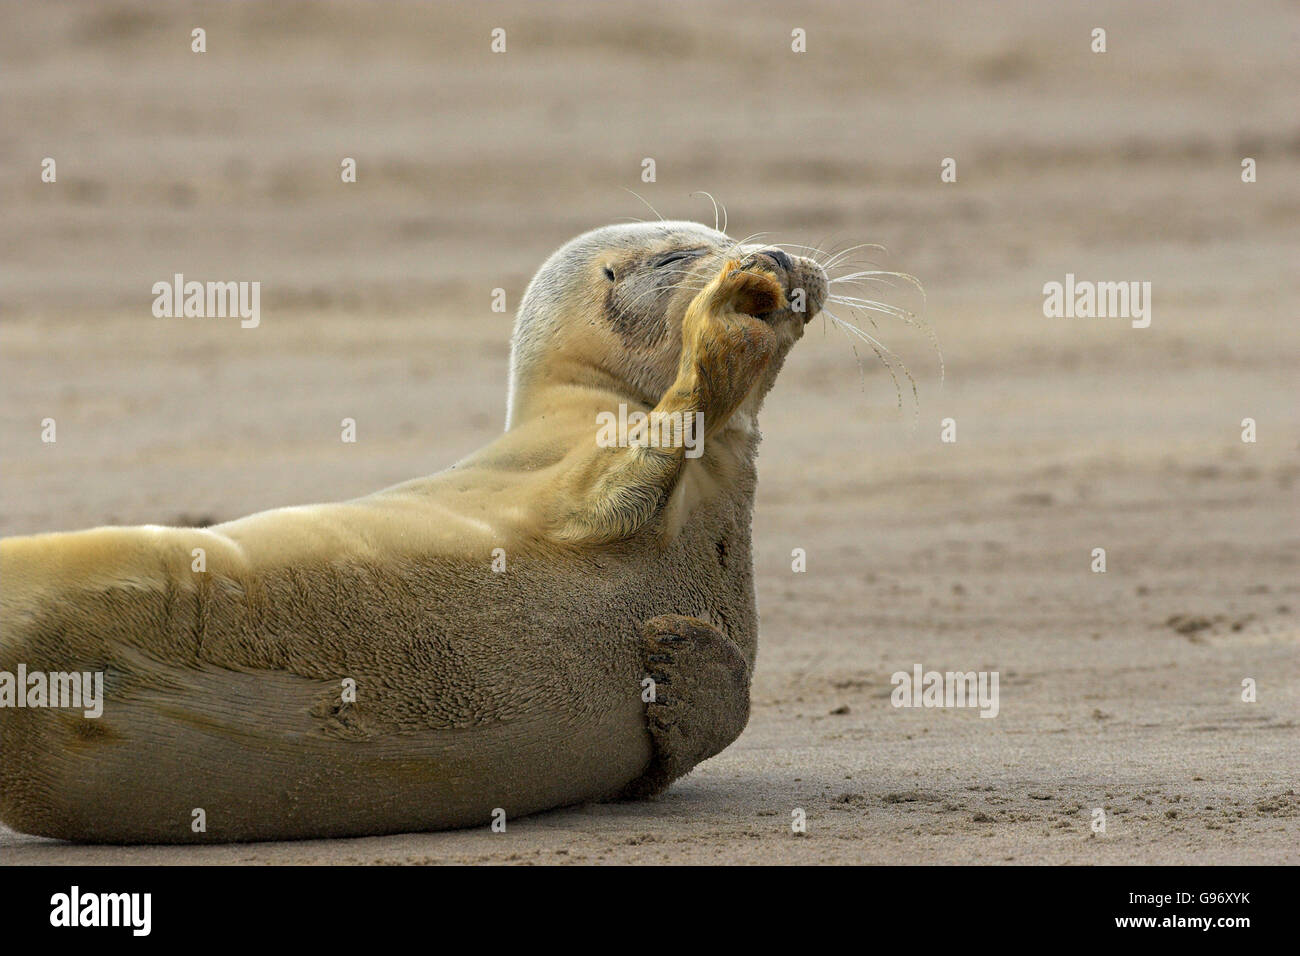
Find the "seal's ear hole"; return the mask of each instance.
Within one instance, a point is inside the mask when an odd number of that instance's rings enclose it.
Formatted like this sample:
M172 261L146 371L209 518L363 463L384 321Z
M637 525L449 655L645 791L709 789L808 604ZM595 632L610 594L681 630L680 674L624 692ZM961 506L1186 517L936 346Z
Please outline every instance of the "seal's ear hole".
M603 271L606 278L611 282L615 280L615 274L612 268L607 265L603 267Z

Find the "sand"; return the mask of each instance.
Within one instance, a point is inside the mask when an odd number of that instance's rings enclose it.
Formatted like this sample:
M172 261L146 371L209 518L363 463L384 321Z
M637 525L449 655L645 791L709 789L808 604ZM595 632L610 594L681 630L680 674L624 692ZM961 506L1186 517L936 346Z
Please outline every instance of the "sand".
M819 320L794 352L764 412L754 556L763 626L749 729L734 745L654 801L566 809L483 830L350 840L204 847L80 847L0 832L0 861L11 863L449 863L456 862L1279 863L1300 861L1300 528L1296 511L1300 162L1294 4L1260 1L1240 4L955 4L537 5L6 5L0 43L7 95L0 101L4 269L0 272L0 534L22 534L110 523L199 523L284 505L350 497L451 464L502 428L511 315L490 309L496 287L513 310L533 269L565 238L620 217L654 218L630 188L667 216L714 220L704 189L727 204L730 233L837 249L868 241L889 247L875 262L919 276L927 296L882 288L890 301L919 308L943 347L944 379L928 337L882 316L877 334L908 364L916 392ZM153 318L151 286L174 275L262 282L262 321ZM1070 273L1083 280L1151 282L1151 327L1120 318L1046 318L1041 287ZM891 673L924 669L999 672L1000 713L891 706ZM507 28L507 54L487 51L495 26ZM357 159L358 183L340 183L342 157ZM342 418L357 419L358 443L339 442ZM189 52L193 27L206 28L208 53ZM808 53L789 52L793 28L807 30ZM43 418L57 420L57 444L39 441ZM38 178L45 156L57 159L57 184ZM1096 26L1107 29L1108 53L1089 51ZM1242 158L1257 160L1258 182L1241 182ZM944 157L957 160L957 182L939 181ZM956 421L956 443L939 440L943 418ZM806 550L807 572L791 571L792 549ZM641 182L643 158L655 159L657 182ZM1093 548L1106 549L1107 572L1092 572ZM1257 442L1240 440L1245 417L1257 422Z

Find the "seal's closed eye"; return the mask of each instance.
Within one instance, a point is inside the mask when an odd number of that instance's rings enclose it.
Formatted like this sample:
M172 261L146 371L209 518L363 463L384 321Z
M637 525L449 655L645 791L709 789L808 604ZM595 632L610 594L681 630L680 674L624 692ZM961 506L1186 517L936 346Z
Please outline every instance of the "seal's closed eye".
M672 263L700 257L707 251L703 248L675 251L662 256L654 262L654 267L658 268Z

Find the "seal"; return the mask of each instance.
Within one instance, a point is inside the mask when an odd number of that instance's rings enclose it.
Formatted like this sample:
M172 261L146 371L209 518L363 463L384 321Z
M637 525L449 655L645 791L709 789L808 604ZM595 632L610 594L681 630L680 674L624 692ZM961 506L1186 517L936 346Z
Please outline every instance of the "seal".
M570 804L654 794L735 740L746 726L758 634L750 539L759 410L788 352L827 297L827 277L816 262L684 221L600 227L565 244L546 261L527 288L514 329L506 430L486 447L442 472L347 502L278 509L207 528L111 527L0 540L0 673L102 675L101 717L55 706L0 706L0 821L21 832L87 842L213 842L368 835L472 826Z

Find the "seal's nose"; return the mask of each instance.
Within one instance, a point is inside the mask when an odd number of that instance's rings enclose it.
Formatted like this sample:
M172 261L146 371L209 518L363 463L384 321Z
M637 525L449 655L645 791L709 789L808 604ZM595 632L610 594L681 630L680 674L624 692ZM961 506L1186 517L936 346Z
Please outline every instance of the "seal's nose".
M793 263L789 255L780 249L766 249L759 253L772 259L784 270L788 272L793 269Z

